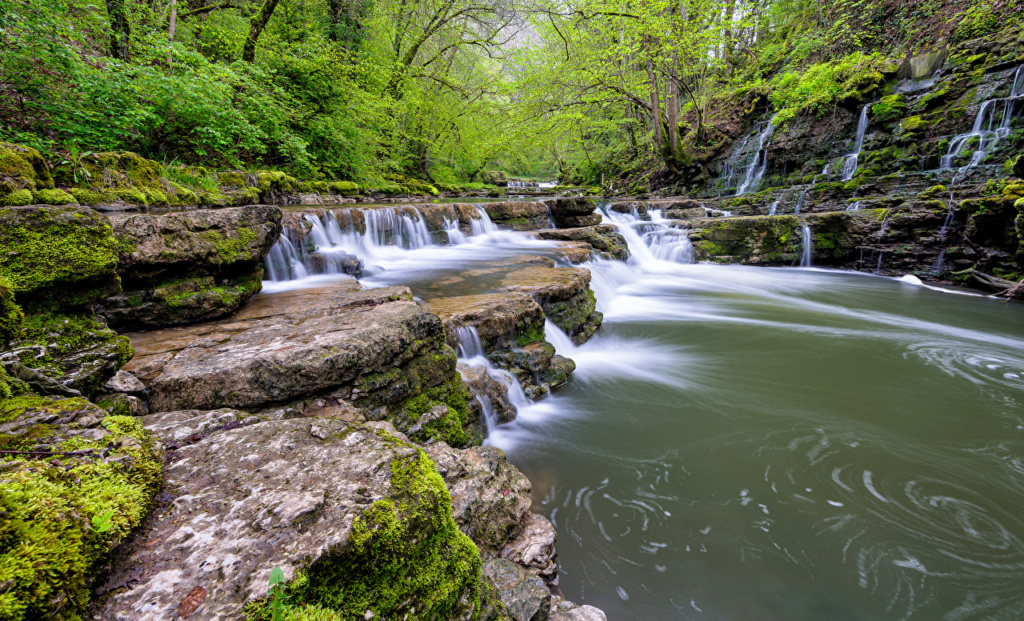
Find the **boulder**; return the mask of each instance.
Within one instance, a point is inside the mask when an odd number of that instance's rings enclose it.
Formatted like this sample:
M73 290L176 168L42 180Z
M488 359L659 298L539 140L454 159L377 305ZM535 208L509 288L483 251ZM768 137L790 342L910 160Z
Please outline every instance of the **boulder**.
M799 258L801 247L800 221L794 216L749 216L745 217L699 219L691 221L692 230L690 237L693 243L695 258L699 261L708 261L720 263L767 264L791 263Z
M486 203L479 205L485 209L490 219L501 228L522 231L550 228L551 215L547 204L539 201L501 201L497 202Z
M580 606L556 596L552 600L550 617L550 621L608 621L604 612L595 607L587 605Z
M164 501L153 513L142 532L123 548L89 618L106 620L161 621L172 618L235 619L254 614L267 614L270 572L279 567L287 585L286 615L318 613L339 618L410 618L471 619L486 606L479 553L469 538L457 528L445 483L425 453L387 430L328 419L291 419L228 427L174 451L165 470Z
M542 580L512 562L502 559L495 559L483 563L483 574L495 588L511 619L515 621L548 621L550 613L552 596Z
M143 522L161 483L162 450L136 418L111 415L82 398L41 397L33 395L23 395L0 401L0 449L33 452L5 454L0 475L0 531L4 539L0 551L0 584L4 585L0 603L0 617L13 620L32 619L80 619L92 595L90 586L113 549Z
M529 521L532 498L532 487L528 479L508 462L503 452L495 447L475 447L457 451L440 442L425 448L442 476L451 495L454 517L460 528L477 544L484 559L499 558L509 544L521 536ZM511 558L517 563L520 558Z
M599 225L602 221L601 214L587 214L589 215L569 216L562 216L555 219L558 228L575 228Z
M37 206L0 208L0 276L8 281L19 304L57 308L82 308L121 290L116 270L122 245L105 217L88 208L73 206Z
M129 339L110 330L101 317L80 312L76 313L38 313L27 315L23 329L17 338L12 340L8 350L0 352L0 361L7 369L9 375L19 377L40 394L56 394L68 396L80 394L90 397L100 392L104 386L133 355Z
M557 569L555 548L556 532L550 521L546 517L531 512L520 526L520 530L516 537L507 543L501 552L501 557L514 562L550 583L556 579Z
M303 400L342 400L367 411L377 420L387 419L416 440L439 439L458 446L479 442L481 432L476 425L480 410L457 374L455 352L446 345L442 321L413 302L408 288L396 287L362 290L357 283L343 282L327 287L264 295L229 320L130 335L137 347L137 356L126 368L147 384L152 411L222 408L271 409Z
M165 215L119 214L110 216L115 232L130 244L130 248L121 254L118 269L125 291L104 301L97 309L115 326L124 329L148 329L191 324L224 316L236 310L260 290L263 272L262 263L282 232L280 208L267 205L253 206L213 210L203 209Z

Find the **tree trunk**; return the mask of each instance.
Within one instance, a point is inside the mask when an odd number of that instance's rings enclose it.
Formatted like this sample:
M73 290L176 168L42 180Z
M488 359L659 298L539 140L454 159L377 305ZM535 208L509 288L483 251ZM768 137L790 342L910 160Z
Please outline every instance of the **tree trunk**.
M108 14L111 26L110 55L125 62L130 62L130 25L124 0L107 0Z
M266 0L259 10L250 20L250 32L243 47L242 60L250 63L254 61L257 42L259 37L269 21L280 0Z
M177 0L171 0L170 5L170 15L168 33L168 41L174 43L177 17ZM168 52L168 67L173 69L172 53L170 49Z
M646 68L650 84L651 114L656 150L660 153L663 147L663 143L662 126L657 82L650 56L649 38L648 40L648 52L646 60Z
M673 162L679 153L678 121L679 103L678 89L676 81L676 69L673 67L673 72L668 81L667 117L669 146Z

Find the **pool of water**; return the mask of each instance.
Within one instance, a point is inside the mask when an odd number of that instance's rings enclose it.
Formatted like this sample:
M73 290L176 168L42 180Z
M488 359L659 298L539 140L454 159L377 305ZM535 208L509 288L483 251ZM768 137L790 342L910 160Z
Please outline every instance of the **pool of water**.
M569 385L491 436L533 483L537 509L557 527L561 586L567 598L604 608L610 619L849 620L906 619L1021 619L1024 611L1024 308L987 299L947 294L886 278L827 271L649 263L645 267L605 264L594 266L597 295L606 323L594 339L578 349L549 328L549 340L579 365Z

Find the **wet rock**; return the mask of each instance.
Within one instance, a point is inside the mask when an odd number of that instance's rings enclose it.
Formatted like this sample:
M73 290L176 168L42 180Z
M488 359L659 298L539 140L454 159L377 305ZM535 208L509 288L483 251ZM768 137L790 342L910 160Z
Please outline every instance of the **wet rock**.
M342 400L368 412L377 420L390 419L404 433L419 423L422 430L415 440L439 439L458 445L480 441L476 423L480 411L457 374L455 352L445 344L445 332L439 319L411 301L411 293L404 286L363 290L356 283L340 283L333 286L262 296L230 320L130 335L137 344L137 357L126 367L147 385L153 411L220 408L271 409L300 400ZM441 420L418 420L439 406L443 407Z
M239 427L251 417L248 413L227 408L209 411L193 410L162 412L145 416L141 419L146 429L157 436L168 448L176 449L186 444L197 442L213 433Z
M799 220L793 216L777 216L773 217L738 217L722 219L705 219L689 221L693 229L690 235L697 260L722 263L765 264L778 264L796 261L799 257L801 236Z
M597 608L587 605L580 606L556 596L552 600L550 617L550 621L608 621L604 612Z
M542 375L542 381L553 388L563 385L567 382L570 376L576 369L576 363L571 359L558 355L554 355L551 359L547 368Z
M507 543L501 552L501 557L514 562L532 573L541 577L549 583L555 580L557 572L555 548L556 532L550 521L541 515L530 513L521 526L521 530L516 537Z
M541 239L581 242L587 243L597 253L610 258L621 260L628 258L628 248L625 240L616 230L614 225L607 224L580 228L570 228L538 231L534 233Z
M327 419L270 421L217 432L196 443L178 449L165 471L165 491L172 500L156 510L141 533L126 545L106 584L111 585L89 618L147 621L173 618L183 602L194 600L199 588L207 593L193 614L202 619L241 618L246 604L258 605L267 596L270 571L279 566L290 586L287 607L297 612L302 606L318 604L344 617L469 619L485 605L479 598L480 558L475 546L455 525L445 485L427 456L412 445L384 430Z
M548 228L549 224L549 211L545 203L537 201L502 201L482 204L490 219L501 228L522 231Z
M528 479L508 462L503 452L495 447L475 447L456 451L441 442L425 448L442 476L451 495L454 516L461 530L477 544L484 559L500 557L511 542L518 540L529 525L532 488ZM520 557L513 553L505 557L519 563Z
M73 394L66 391L75 391L89 397L96 394L133 355L128 338L118 335L107 327L103 319L84 312L69 314L39 312L27 315L20 337L12 341L8 351L0 352L0 359L10 375L18 377L43 394ZM64 391L54 387L54 383L64 387Z
M1013 174L1019 178L1024 178L1024 155L1019 155L1016 159L1013 166Z
M556 219L556 223L559 228L575 228L599 225L602 221L601 214L588 214L586 215L575 215L561 216Z
M268 204L243 207L213 210L203 209L165 215L119 214L110 216L114 229L132 248L121 254L118 269L125 291L109 298L96 308L116 327L131 329L143 329L187 325L224 316L236 310L261 289L262 262L281 233L281 210Z
M122 393L104 393L94 397L96 404L112 414L139 417L149 413L148 405L140 398Z
M508 397L508 386L492 377L483 365L472 365L460 362L458 368L460 375L476 399L481 400L481 406L484 411L489 407L495 421L499 424L508 423L516 418L516 410L510 403Z
M501 601L505 606L510 617L516 621L548 621L550 613L552 596L542 580L512 562L502 559L486 561L483 566L483 574L494 586L497 590Z
M138 378L123 370L118 370L103 387L103 391L107 393L122 393L138 397L145 397L146 393L146 387Z

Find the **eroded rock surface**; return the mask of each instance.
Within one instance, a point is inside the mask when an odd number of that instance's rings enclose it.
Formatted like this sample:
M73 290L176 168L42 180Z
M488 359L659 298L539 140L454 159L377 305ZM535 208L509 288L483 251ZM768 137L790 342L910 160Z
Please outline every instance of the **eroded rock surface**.
M229 320L131 335L139 353L127 367L148 386L152 411L219 408L223 407L267 409L299 400L341 400L368 411L375 420L388 419L416 439L436 438L458 445L480 441L475 425L479 411L457 374L455 352L446 345L442 322L412 301L408 288L396 287L363 290L355 283L340 283L327 287L262 296Z
M468 619L481 608L480 559L475 547L455 525L444 483L425 453L386 430L328 419L291 419L227 428L176 451L165 472L165 493L174 498L160 507L124 552L106 584L104 601L96 607L94 619L166 620L174 617L191 594L203 593L189 619L238 619L247 603L258 603L267 596L270 571L279 566L292 584L290 605L320 606L350 616L367 614L387 619L413 615L420 618ZM208 421L218 424L224 417L212 416Z
M118 214L110 216L114 229L131 247L120 255L118 271L124 285L124 291L104 301L98 309L115 327L133 329L186 325L225 316L237 309L261 290L262 262L281 233L281 213L279 208L267 205L211 210L204 209L164 215Z
M626 241L616 230L615 226L610 224L578 228L554 229L539 231L535 233L540 239L580 242L588 244L597 254L613 259L624 260L628 258L629 254Z

